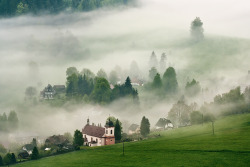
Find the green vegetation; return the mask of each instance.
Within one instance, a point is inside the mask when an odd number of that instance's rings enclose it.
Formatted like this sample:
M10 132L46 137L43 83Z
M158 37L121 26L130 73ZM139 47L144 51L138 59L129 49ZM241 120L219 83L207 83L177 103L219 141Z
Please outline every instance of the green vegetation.
M0 3L0 16L12 16L26 14L28 13L39 14L43 12L52 14L61 12L65 10L76 11L90 11L99 8L107 6L120 5L126 5L130 2L132 2L132 0L52 0L54 1L48 0L1 0Z
M74 132L73 144L76 150L80 149L80 146L82 146L84 141L83 136L81 131L77 130Z
M3 132L7 132L16 130L18 127L18 119L17 115L15 111L10 111L9 116L8 114L8 118L5 112L1 115L0 113L0 133L1 131ZM1 151L1 144L0 146L0 153Z
M34 148L31 155L31 159L34 160L38 159L39 157L39 153L37 147L34 147Z
M125 156L122 156L122 144L118 144L109 146L90 148L83 148L83 150L69 153L63 155L50 157L36 161L27 162L16 165L22 167L35 166L40 167L47 166L51 166L55 167L60 166L68 167L81 166L156 166L179 166L234 166L245 167L249 165L250 161L250 141L248 140L250 136L249 132L250 130L250 114L229 116L215 122L215 135L212 135L211 123L207 123L203 125L198 125L182 128L154 133L150 135L152 139L129 143L125 143ZM161 136L157 138L152 138L159 135Z
M147 119L144 115L141 121L140 128L140 132L143 137L146 137L150 132L150 124L149 119Z

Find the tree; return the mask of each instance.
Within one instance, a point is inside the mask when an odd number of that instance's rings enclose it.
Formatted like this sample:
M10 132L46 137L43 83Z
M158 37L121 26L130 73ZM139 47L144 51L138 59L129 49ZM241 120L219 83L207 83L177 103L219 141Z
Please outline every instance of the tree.
M10 153L7 153L4 157L3 159L4 163L4 164L9 165L11 164L11 160L12 156Z
M75 73L67 77L66 88L66 96L71 97L73 97L77 95L78 93L78 78L76 74Z
M31 99L37 95L37 89L34 87L30 86L26 88L25 93L26 97L30 99Z
M144 116L143 117L141 121L140 130L141 135L144 137L146 137L150 132L150 124L148 119Z
M138 78L140 75L140 70L136 61L132 61L130 67L129 75L133 78Z
M110 72L109 79L110 83L113 85L117 84L118 80L117 72L113 70L113 71Z
M168 93L176 93L178 89L178 85L175 69L173 67L169 67L165 72L163 76L163 84L164 90Z
M32 152L31 157L32 160L36 160L39 159L39 153L37 147L34 147Z
M16 14L19 15L23 14L28 12L29 9L27 4L25 2L24 5L21 1L17 6Z
M67 67L66 74L67 78L68 77L72 75L73 74L74 74L78 75L79 73L76 67L69 67L68 69Z
M108 82L105 78L96 78L96 79L93 91L91 95L91 99L95 102L100 103L109 103L111 99L111 90L110 86Z
M70 132L66 132L65 134L64 132L64 137L70 142L72 143L73 141L73 137Z
M153 80L157 73L158 73L156 68L154 67L152 67L149 71L149 77L150 81L154 81Z
M116 141L120 141L121 139L121 130L120 121L117 119L115 123L115 139Z
M14 153L11 153L11 164L13 164L17 162L16 159L16 157Z
M186 95L191 96L196 96L199 92L200 94L201 88L199 82L197 82L194 78L191 82L187 82L185 88Z
M94 79L95 77L95 75L91 70L84 68L81 72L80 74L84 75L88 78L86 79L92 79L90 78Z
M204 33L203 35L204 30L202 26L203 26L203 23L199 17L196 17L191 23L191 36L195 41L199 41L203 39L204 39Z
M31 144L35 147L37 147L37 140L34 138L33 137Z
M193 111L192 113L191 111L190 117L191 123L192 125L197 124L201 124L203 121L203 115L198 111Z
M166 58L167 60L166 55L165 53L162 53L161 58L159 64L160 68L159 69L162 74L165 70L166 68Z
M1 154L0 156L0 166L3 166L4 164Z
M185 126L189 124L190 120L190 119L189 115L191 111L189 106L186 104L185 104L184 100L179 100L176 104L175 103L169 112L168 115L168 119L170 119L173 124L177 127L181 126Z
M18 125L18 119L17 115L15 111L11 111L8 116L9 128L13 130L16 129L17 129Z
M117 120L118 120L120 128L121 128L121 132L122 130L122 123L117 119L113 116L109 116L106 120L107 123L109 120L113 122L114 124L114 126L116 126Z
M162 87L162 83L161 78L159 73L158 72L154 78L152 85L153 88L156 89L160 89Z
M1 144L0 145L0 153L6 153L7 151L5 147Z
M102 78L108 79L106 72L102 69L100 69L97 73L97 77Z
M77 150L78 149L79 149L80 146L82 146L84 141L82 133L78 130L77 129L74 133L73 144Z
M153 51L150 58L149 64L149 68L155 67L157 70L158 66L158 62L155 52Z

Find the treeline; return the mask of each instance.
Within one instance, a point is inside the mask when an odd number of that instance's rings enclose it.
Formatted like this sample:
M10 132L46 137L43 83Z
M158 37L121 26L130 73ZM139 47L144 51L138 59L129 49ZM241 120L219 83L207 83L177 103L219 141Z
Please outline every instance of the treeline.
M129 77L128 76L124 84L120 85L116 84L113 89L111 89L111 85L107 79L106 80L105 75L101 75L100 73L95 77L94 73L87 69L85 69L80 73L77 71L75 67L72 67L68 68L66 73L68 77L67 76L66 89L66 97L69 99L75 99L79 101L92 102L102 104L106 104L120 98L127 97L133 100L134 104L139 102L138 94L137 90L132 87L131 81Z
M12 16L25 14L30 13L35 14L39 14L43 12L51 13L52 14L60 12L65 10L74 11L88 11L92 10L106 6L119 5L123 5L121 4L127 5L130 1L134 1L132 0L0 0L0 16Z
M178 127L181 126L186 126L192 124L200 124L204 122L210 122L214 121L216 117L238 114L250 113L250 86L247 86L243 93L241 93L240 87L233 89L228 92L221 95L218 95L214 97L214 101L210 103L206 103L198 109L198 107L196 103L192 103L191 105L187 105L185 102L184 98L182 98L175 104L173 106L168 114L168 119L170 119L174 125Z
M156 93L156 95L163 97L164 96L170 96L177 95L180 91L179 85L177 79L177 75L175 69L171 67L166 68L166 60L167 58L165 53L162 53L159 63L158 61L155 52L153 51L150 57L150 61L149 68L150 66L149 75L149 80L148 84L145 85L145 89L149 91L152 91ZM195 96L201 92L201 87L199 83L199 82L194 79L190 82L187 82L184 91L185 95L190 97Z
M18 119L17 115L15 111L10 111L10 114L9 112L8 117L5 112L1 115L0 113L0 132L7 132L15 130L18 128Z

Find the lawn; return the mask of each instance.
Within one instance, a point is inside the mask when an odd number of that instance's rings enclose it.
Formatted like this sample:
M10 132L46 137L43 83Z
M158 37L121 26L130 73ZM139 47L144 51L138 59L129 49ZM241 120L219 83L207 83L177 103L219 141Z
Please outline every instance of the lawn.
M214 124L215 130L215 135L212 134L212 125L209 123L202 125L198 125L161 132L155 132L150 135L153 138L137 142L125 143L125 155L122 154L122 144L118 144L110 146L97 147L93 148L85 148L81 150L61 155L45 158L39 160L22 163L15 165L22 167L61 167L102 166L106 167L115 166L172 166L176 167L193 166L214 166L241 166L239 167L249 166L250 162L250 114L246 114L240 115L229 116L216 121Z

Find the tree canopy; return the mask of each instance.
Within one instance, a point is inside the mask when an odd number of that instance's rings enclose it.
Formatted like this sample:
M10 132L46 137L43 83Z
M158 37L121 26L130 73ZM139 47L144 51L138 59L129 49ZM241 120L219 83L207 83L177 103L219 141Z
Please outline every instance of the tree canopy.
M143 117L141 121L140 128L140 132L143 137L146 137L150 132L150 123L148 119L144 116Z
M204 37L204 33L203 35L204 30L203 27L203 23L199 17L196 17L191 23L191 31L190 29L191 33L191 37L196 41L199 41L203 39Z

